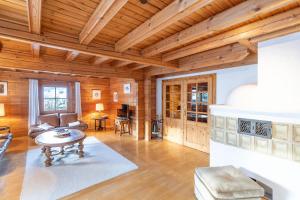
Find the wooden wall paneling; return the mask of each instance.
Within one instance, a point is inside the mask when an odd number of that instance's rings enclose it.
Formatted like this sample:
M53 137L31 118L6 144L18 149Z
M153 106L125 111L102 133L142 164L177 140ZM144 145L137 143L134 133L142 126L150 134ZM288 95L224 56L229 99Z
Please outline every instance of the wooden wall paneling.
M9 125L15 137L24 136L28 134L28 78L39 79L40 81L55 82L69 82L73 83L76 81L81 81L81 96L82 104L83 120L87 122L89 126L89 128L94 129L94 121L90 119L95 111L95 107L96 103L103 103L105 108L104 113L110 115L111 109L110 87L109 86L110 82L109 79L90 78L74 77L61 75L41 74L32 73L24 72L16 72L0 71L0 81L8 81L8 96L0 96L0 102L5 104L6 113L6 117L0 117L0 126ZM102 96L101 100L92 100L92 89L100 89L102 92ZM112 123L108 121L107 127L112 127ZM72 104L74 107L74 102Z
M0 102L5 104L6 117L0 117L0 126L8 126L11 128L11 132L17 137L19 136L23 136L28 134L28 97L28 79L23 79L19 77L15 77L9 73L7 74L0 73L0 81L8 81L8 96L0 96Z
M124 104L128 104L130 108L130 109L133 113L133 116L132 125L131 125L134 137L137 137L137 128L136 130L137 125L136 120L137 120L136 116L137 98L137 86L136 82L132 79L116 78L110 78L110 92L111 112L110 119L111 123L114 123L114 121L117 116L117 109L121 109L121 105ZM124 84L130 84L131 86L131 90L130 94L124 94L124 87L123 89ZM118 102L114 102L113 99L113 95L114 91L118 93Z
M151 77L151 116L152 120L157 119L156 112L156 106L162 106L160 105L156 105L156 79L155 77Z
M139 140L144 139L145 137L145 102L144 85L145 87L144 82L143 80L140 80L136 82L137 87L136 96L137 101L136 108L136 128L137 132L136 139Z
M144 82L144 93L145 111L145 139L149 141L150 139L151 141L151 130L152 112L151 108L152 102L152 96L151 98L152 93L151 88L152 90L152 84L151 77L145 77Z
M92 118L96 113L96 104L99 103L103 103L104 107L104 111L100 112L106 115L110 118L107 121L107 128L112 128L113 124L111 118L111 108L110 87L110 80L108 79L101 79L94 81L90 81L90 79L86 79L86 80L81 82L81 91L82 109L83 115L82 117L84 121L88 123L89 127L89 129L94 129L94 121ZM92 90L94 89L101 90L101 99L99 100L93 100L92 97Z

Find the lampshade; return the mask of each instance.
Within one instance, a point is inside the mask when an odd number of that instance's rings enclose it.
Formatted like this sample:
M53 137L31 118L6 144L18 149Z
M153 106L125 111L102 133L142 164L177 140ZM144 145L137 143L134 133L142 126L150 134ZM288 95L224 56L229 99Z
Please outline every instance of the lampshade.
M0 103L0 117L6 116L5 115L5 108L3 103Z
M96 106L96 111L103 111L104 109L104 105L101 103L97 103Z

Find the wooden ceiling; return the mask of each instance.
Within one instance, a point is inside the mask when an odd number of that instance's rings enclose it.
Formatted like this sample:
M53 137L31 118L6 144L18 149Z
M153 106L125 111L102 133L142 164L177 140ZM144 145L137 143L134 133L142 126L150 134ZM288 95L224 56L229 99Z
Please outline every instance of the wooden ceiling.
M54 73L77 74L106 77L111 76L141 78L145 75L159 75L169 73L176 73L241 62L249 57L256 54L256 43L277 36L299 31L300 21L300 0L155 0L149 0L144 4L137 0L0 0L0 40L1 44L0 63L0 68L9 68L21 70L30 70Z

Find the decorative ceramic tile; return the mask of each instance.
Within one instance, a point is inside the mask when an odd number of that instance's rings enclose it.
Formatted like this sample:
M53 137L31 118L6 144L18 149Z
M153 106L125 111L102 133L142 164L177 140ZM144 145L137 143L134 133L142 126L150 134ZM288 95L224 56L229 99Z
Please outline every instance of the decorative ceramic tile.
M279 157L284 158L288 158L288 143L274 140L272 142L272 154Z
M215 131L214 136L215 141L217 141L223 143L225 142L225 131L223 130L217 129L213 130Z
M217 116L215 116L215 128L225 129L225 117Z
M300 143L298 144L293 144L293 157L292 155L293 159L294 160L300 162Z
M213 140L215 137L215 132L213 128L211 128L210 131L210 138Z
M211 128L214 128L214 123L215 119L214 121L215 118L212 114L211 116L211 125L210 123Z
M250 150L253 149L252 146L252 136L245 135L241 135L240 133L239 138L239 146L242 148Z
M294 125L282 123L272 123L272 139L268 139L260 137L251 136L237 133L238 121L236 118L217 116L212 116L211 121L211 129L210 133L212 140L229 145L239 147L247 150L251 150L255 151L259 153L264 153L271 154L278 157L296 161L300 163L300 125Z
M255 137L254 140L254 150L258 152L265 153L269 153L269 145L270 147L269 142L271 140L258 137Z
M238 121L237 123L238 120L235 118L226 118L226 129L230 131L237 131L237 125Z
M276 139L284 140L288 140L288 136L289 126L288 124L283 124L276 123L272 124L272 137Z
M227 130L226 135L226 143L230 145L237 146L237 133L233 132L228 132Z
M300 142L300 125L294 125L293 132L293 141L296 142Z

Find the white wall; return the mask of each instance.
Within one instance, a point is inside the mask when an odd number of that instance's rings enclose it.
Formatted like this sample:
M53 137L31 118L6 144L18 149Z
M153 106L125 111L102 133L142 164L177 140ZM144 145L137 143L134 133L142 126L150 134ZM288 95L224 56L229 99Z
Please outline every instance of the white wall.
M216 70L212 71L196 73L182 75L178 76L168 77L157 79L156 88L157 88L156 93L156 103L157 103L156 112L157 116L162 114L162 80L166 80L178 78L195 76L209 74L216 73L216 103L219 104L224 104L226 103L226 99L227 97L233 89L241 85L246 84L256 83L257 81L257 65L248 65L239 67L220 70Z
M300 33L297 33L267 41L259 44L258 53L258 89L259 95L265 97L262 98L261 107L265 110L284 112L300 112L300 94L299 90L300 82Z

